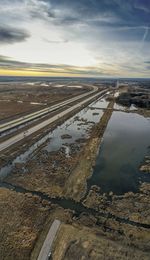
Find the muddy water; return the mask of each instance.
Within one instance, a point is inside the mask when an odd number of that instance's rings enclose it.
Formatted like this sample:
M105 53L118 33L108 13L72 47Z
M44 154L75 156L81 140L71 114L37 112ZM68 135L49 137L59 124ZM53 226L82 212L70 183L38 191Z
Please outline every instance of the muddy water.
M136 192L138 189L140 179L141 180L148 181L148 175L139 172L139 167L145 156L148 152L149 147L150 143L150 120L142 116L135 113L113 112L112 116L109 122L105 132L102 144L101 144L95 167L91 178L88 182L88 188L92 185L96 185L100 186L102 192L107 192L112 191L116 194L122 194L126 192L131 191Z
M100 99L97 100L91 103L92 106L93 104L98 108L91 109L90 106L87 107L82 110L74 116L67 120L63 124L59 126L55 129L47 134L38 141L31 146L27 151L15 158L13 162L11 162L0 170L0 178L2 179L8 175L11 171L17 162L18 163L24 163L34 155L34 153L37 149L37 148L45 143L45 147L41 149L46 150L49 152L58 150L62 147L64 147L66 152L66 156L69 156L70 151L69 146L69 144L73 143L79 139L88 137L88 132L89 128L91 128L93 124L97 123L103 115L103 111L99 109L101 104ZM71 137L63 139L61 135L68 135Z

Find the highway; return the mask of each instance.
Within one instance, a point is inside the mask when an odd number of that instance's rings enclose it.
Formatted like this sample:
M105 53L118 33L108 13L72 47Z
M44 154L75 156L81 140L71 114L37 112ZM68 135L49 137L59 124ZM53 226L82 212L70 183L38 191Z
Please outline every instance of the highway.
M45 115L51 112L61 108L62 107L78 100L87 96L88 95L95 93L98 89L97 87L93 86L93 90L92 90L88 92L77 96L65 101L63 101L57 104L52 106L35 112L21 117L17 119L12 120L6 123L0 125L0 135L3 132L7 131L22 124L26 123L30 121Z
M51 256L51 251L53 242L56 236L56 234L60 226L61 222L58 220L54 220L54 221L50 229L44 242L38 257L37 260L46 260L50 259L49 256L50 254Z
M29 136L39 130L54 122L60 118L64 116L78 108L85 104L87 102L98 96L103 95L102 97L104 96L107 91L108 90L104 90L102 91L97 93L92 95L93 96L88 97L84 100L76 104L71 107L70 107L64 111L60 112L56 115L38 124L37 125L30 128L27 131L23 132L20 133L16 135L1 143L0 144L0 152L4 150L18 142L22 140L26 137Z

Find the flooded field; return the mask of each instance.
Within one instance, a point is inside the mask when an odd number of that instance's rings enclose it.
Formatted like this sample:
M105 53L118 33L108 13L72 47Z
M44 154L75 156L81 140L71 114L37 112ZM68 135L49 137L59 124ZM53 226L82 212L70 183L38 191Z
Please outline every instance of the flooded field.
M102 108L107 108L107 107L109 103L108 100L107 102L105 98L101 98L103 99L99 99L98 101L94 102L89 106L95 109L98 108L104 109Z
M92 110L91 109L87 107L70 119L53 131L51 136L49 137L51 138L49 143L47 144L45 148L48 152L53 151L59 150L63 144L63 146L65 145L73 143L83 138L87 138L88 136L88 131L93 125L99 121L103 114L103 111L101 110L96 109ZM94 103L99 103L99 101L98 101Z
M108 192L112 191L116 194L122 194L126 192L130 191L137 192L140 179L145 178L146 181L148 177L143 174L139 172L139 167L145 156L148 152L149 147L150 143L150 120L140 115L133 113L117 112L113 112L112 116L109 122L103 138L103 142L102 142L94 169L92 177L88 182L88 186L95 185L100 186L102 192Z
M0 177L2 178L8 175L9 174L16 163L25 163L31 157L33 158L35 152L39 146L43 145L42 149L48 152L56 151L60 149L62 146L65 150L66 156L70 156L69 155L70 150L69 145L74 143L77 142L82 142L82 140L88 138L89 134L88 135L89 131L93 125L99 121L103 114L103 110L100 110L101 106L101 104L105 103L105 98L101 103L101 100L99 99L91 103L91 105L83 109L78 113L69 119L52 131L51 131L35 143L24 153L20 155L12 162L8 165L4 167L0 170ZM96 106L96 108L92 109L91 106Z

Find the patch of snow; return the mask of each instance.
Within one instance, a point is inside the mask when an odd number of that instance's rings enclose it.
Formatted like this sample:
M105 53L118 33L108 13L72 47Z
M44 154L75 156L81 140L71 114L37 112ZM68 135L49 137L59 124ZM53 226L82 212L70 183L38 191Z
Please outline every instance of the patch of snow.
M83 88L83 86L77 86L73 85L71 86L66 86L66 87L79 88Z
M30 104L35 105L47 105L47 103L42 103L34 102L30 102Z
M36 84L32 82L29 82L25 84L30 85L32 86Z
M114 97L118 97L119 96L119 92L116 92L114 95Z
M56 85L53 87L60 88L65 86L63 85L58 84L60 85Z
M42 83L39 85L47 87L48 86L51 84Z

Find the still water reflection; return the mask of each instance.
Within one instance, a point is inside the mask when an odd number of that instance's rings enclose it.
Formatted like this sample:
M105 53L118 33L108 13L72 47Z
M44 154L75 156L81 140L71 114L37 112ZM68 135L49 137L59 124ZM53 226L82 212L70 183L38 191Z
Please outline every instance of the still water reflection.
M100 148L95 167L91 178L88 182L88 188L92 185L96 185L100 186L103 192L107 192L112 191L117 194L122 194L129 191L137 192L140 178L144 178L144 174L140 173L138 169L140 164L143 160L148 151L150 143L150 120L143 117L135 113L114 112L109 122L106 130L104 136L103 141Z

